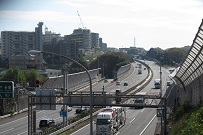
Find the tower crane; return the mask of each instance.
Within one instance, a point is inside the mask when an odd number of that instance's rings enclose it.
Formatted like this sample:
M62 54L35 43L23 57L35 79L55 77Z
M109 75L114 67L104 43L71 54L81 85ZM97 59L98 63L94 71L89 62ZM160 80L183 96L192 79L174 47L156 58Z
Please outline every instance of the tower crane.
M77 11L81 24L83 29L85 29L84 25L83 24L82 20L78 11Z

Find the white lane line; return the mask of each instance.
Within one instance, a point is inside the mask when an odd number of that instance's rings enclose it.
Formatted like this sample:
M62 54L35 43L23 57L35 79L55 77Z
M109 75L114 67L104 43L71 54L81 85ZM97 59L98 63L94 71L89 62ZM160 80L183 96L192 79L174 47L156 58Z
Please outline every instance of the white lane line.
M16 135L21 135L27 132L28 131L25 131L23 132Z
M27 118L27 116L22 118L6 123L1 125L0 126L0 127L3 126L10 124L23 119Z
M13 121L0 125L0 127L3 126L13 123L17 121L19 121L23 119L25 119L29 116L24 116L26 117L23 117L19 119L17 119ZM38 112L39 113L43 112L45 110Z
M156 113L154 116L147 125L139 135L142 135L144 133L148 126L149 126L156 116Z
M8 129L4 131L0 132L0 134L2 134L9 131L14 129L15 128L11 128L9 129Z
M118 132L114 135L117 135L121 132Z
M131 123L136 119L134 118L129 122Z
M144 108L140 111L142 112L146 109Z
M72 135L76 133L85 128L88 126L89 126L89 124L83 127L71 134L69 135Z

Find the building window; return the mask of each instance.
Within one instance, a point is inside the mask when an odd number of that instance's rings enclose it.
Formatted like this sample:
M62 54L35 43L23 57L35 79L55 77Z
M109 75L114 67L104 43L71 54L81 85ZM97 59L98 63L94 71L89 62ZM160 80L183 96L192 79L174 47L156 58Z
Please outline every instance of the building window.
M20 53L19 52L15 52L15 55L20 55Z
M28 40L33 40L33 37L32 36L28 36Z
M19 49L20 47L20 45L19 44L15 44L15 49Z
M17 41L21 40L20 39L20 38L17 34L15 37L16 42Z
M32 44L28 44L28 49L33 49L33 45Z

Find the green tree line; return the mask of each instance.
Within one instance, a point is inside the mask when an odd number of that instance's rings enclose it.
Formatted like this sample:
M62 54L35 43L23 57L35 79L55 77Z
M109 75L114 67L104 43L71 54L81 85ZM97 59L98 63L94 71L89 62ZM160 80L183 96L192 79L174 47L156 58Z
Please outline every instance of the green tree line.
M163 50L160 48L151 48L147 53L145 57L147 59L155 59L159 61L162 65L174 66L174 62L175 63L181 64L185 59L187 55L189 50L185 48L177 48L173 47L175 48L171 48L164 50Z
M35 87L35 81L38 80L39 80L41 84L46 81L47 77L40 75L36 70L32 69L27 71L23 71L18 68L9 68L5 73L1 74L0 79L0 81L13 81L15 85L18 84L21 86L25 86L28 85L30 87Z

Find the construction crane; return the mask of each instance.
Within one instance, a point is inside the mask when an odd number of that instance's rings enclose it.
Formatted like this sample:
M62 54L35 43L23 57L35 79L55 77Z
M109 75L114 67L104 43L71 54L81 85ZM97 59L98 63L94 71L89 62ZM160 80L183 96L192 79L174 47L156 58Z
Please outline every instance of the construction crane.
M81 24L83 29L85 29L85 27L84 26L81 18L78 11L77 11Z

